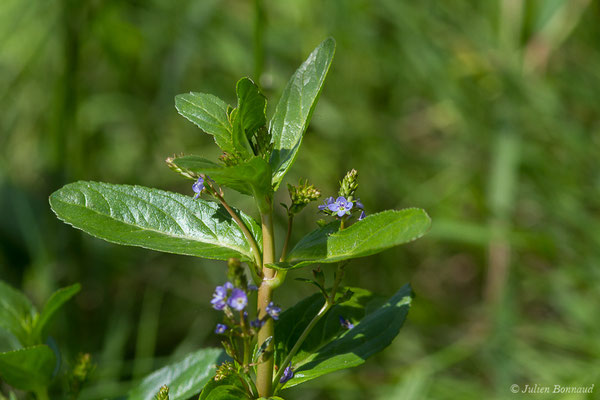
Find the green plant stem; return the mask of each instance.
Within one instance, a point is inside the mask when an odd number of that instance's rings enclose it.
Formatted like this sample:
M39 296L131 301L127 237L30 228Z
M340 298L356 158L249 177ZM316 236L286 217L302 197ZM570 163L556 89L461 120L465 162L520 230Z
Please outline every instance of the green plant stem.
M330 294L329 301L332 305L334 303L337 290L342 279L344 274L344 268L346 264L347 263L339 263L336 270L334 283Z
M244 223L234 210L229 206L222 195L217 191L209 180L205 178L205 182L208 182L207 186L210 188L212 193L219 201L231 216L241 230L250 245L257 265L262 265L262 260L259 248L257 243L255 239L252 234Z
M261 212L261 216L263 239L263 262L262 266L263 280L259 288L258 295L258 316L261 320L265 317L266 321L259 331L258 336L258 346L262 345L268 338L273 336L274 332L274 322L272 318L268 318L266 310L267 306L272 300L273 287L270 285L269 280L274 278L276 271L264 265L273 263L275 259L274 236L272 216L272 207L269 207L268 213ZM256 382L259 396L264 397L268 397L272 394L273 361L273 342L271 342L263 355L262 360L257 367L257 377Z
M289 244L289 241L291 236L293 223L294 215L289 213L288 218L288 224L287 231L282 251L280 259L280 261L284 261L285 257L286 257Z
M318 322L327 312L331 308L333 304L328 298L323 306L315 316L304 330L299 338L284 360L279 367L279 369L273 381L273 385L277 386L283 374L285 369L289 364L296 353L299 349L310 332Z

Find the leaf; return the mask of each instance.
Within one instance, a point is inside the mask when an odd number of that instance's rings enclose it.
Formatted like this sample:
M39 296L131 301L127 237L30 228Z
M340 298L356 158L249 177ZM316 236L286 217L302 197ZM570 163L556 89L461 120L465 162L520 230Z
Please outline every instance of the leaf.
M294 358L297 362L307 358L314 352L342 334L344 330L339 321L339 316L352 321L357 321L363 318L370 304L378 305L382 303L381 299L367 290L359 288L340 288L342 293L349 289L354 292L352 298L340 304L333 306L329 311L315 326L304 342ZM302 300L292 307L283 312L275 325L275 339L276 361L279 366L289 351L295 344L305 328L322 307L325 301L322 294L317 293ZM336 301L342 296L338 294ZM294 361L294 368L297 368Z
M10 385L18 389L25 390L34 390L48 386L50 384L56 364L56 358L54 353L47 345L38 345L8 352L0 353L0 378Z
M218 184L229 187L243 194L252 195L264 196L271 192L271 172L269 164L260 157L253 157L249 160L233 166L223 166L201 157L197 156L183 156L174 158L170 161L185 174L190 172L194 174L206 174Z
M276 190L294 161L322 89L335 52L335 42L333 38L328 38L317 47L297 70L288 82L276 107L275 112L271 120L269 129L274 145L270 161L273 172L273 184Z
M410 242L422 236L429 230L431 221L428 215L422 209L411 208L402 210L389 210L376 214L372 214L341 231L335 231L340 223L335 221L310 233L300 240L288 254L285 261L267 265L276 269L293 269L317 263L331 263L371 255L401 244Z
M233 257L249 260L253 259L252 251L242 232L224 208L216 203L156 189L137 186L119 185L95 182L76 182L65 186L51 195L50 202L53 210L61 220L96 237L118 244L138 246L159 251L222 260ZM262 239L260 228L252 218L238 211L238 213L260 246Z
M356 293L351 300L333 307L313 329L299 351L293 358L294 377L285 384L285 388L293 386L335 371L360 365L369 357L387 347L398 334L406 318L410 306L412 295L410 285L405 285L384 304L369 292L359 288L349 288ZM276 326L275 334L278 359L283 359L298 337L325 301L319 293L304 300L282 314L279 322ZM340 316L353 322L356 326L348 331L342 328L339 321Z
M31 337L31 332L33 324L38 315L37 311L28 298L20 292L2 281L0 281L0 327L10 332L24 346L32 344Z
M241 386L240 378L236 375L231 375L219 381L211 379L202 390L202 391L198 400L236 400L249 399L248 395Z
M169 396L170 400L186 400L200 392L202 388L214 374L217 365L225 360L224 352L220 349L203 349L191 354L181 361L164 367L156 371L144 378L141 383L129 392L127 400L151 400L164 384L169 387Z
M228 116L228 104L214 95L202 93L190 92L191 93L177 95L175 98L175 106L179 113L207 133L214 136L215 142L223 151L232 152L233 148L232 136L233 128Z
M41 340L46 326L59 308L63 307L61 306L81 290L81 286L79 283L60 289L53 293L44 306L35 324L33 336L38 340Z
M255 154L250 145L249 141L251 137L258 129L266 124L266 119L265 115L266 109L266 98L250 78L241 78L236 85L236 89L238 100L238 106L235 113L232 114L233 133L232 140L234 146L239 152L247 157Z

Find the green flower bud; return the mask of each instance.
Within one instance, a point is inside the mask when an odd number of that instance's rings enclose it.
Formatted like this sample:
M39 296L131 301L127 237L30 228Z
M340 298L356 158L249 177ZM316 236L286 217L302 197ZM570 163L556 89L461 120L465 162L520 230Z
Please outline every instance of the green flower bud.
M231 153L225 152L219 158L219 160L223 162L226 166L234 166L238 164L242 161L242 159L239 154L235 153Z
M95 368L95 365L92 361L91 356L88 352L84 354L79 354L76 360L73 368L70 374L69 379L69 388L71 394L76 395L80 392L83 386Z
M340 196L344 197L347 201L352 201L354 194L358 188L358 184L357 180L358 176L358 172L354 169L348 172L340 183L339 197Z
M159 390L157 394L154 396L154 400L169 400L169 390L168 386L164 385L159 389Z
M232 363L230 362L225 362L218 367L217 368L216 373L214 379L217 382L225 378L230 375L234 372L234 367Z
M292 215L298 213L309 203L318 199L321 195L320 191L312 185L308 184L308 181L305 180L304 182L300 181L298 186L295 186L288 184L288 189L291 201L291 204L288 210L288 214Z

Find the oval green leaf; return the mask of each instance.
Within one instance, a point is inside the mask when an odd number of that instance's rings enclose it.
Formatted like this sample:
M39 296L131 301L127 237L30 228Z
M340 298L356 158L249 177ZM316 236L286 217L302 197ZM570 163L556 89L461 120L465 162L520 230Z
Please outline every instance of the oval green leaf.
M0 281L0 327L8 331L24 346L32 344L31 335L32 327L38 315L37 311L28 298L20 292L2 281Z
M61 220L96 237L118 244L137 246L159 251L222 260L235 257L245 260L253 260L252 251L242 232L224 208L216 203L156 189L137 186L111 184L95 182L76 182L63 187L50 196L50 203L53 210ZM260 246L263 238L258 224L250 217L238 211L238 213Z
M184 94L180 94L175 97L175 106L179 113L207 133L214 136L215 141L222 150L229 152L233 151L232 133L234 128L229 120L227 111L228 107L227 103L215 96L210 94L191 92Z
M236 85L236 91L238 99L238 106L233 115L232 123L233 127L232 141L236 150L246 158L254 154L249 141L253 134L260 128L266 125L266 116L265 116L267 100L253 81L247 77L239 80Z
M277 269L293 269L317 263L331 263L375 254L395 246L413 241L422 236L429 230L431 223L429 216L423 210L415 208L400 210L389 210L368 216L362 220L341 231L337 230L339 222L333 222L310 233L300 240L288 254L285 261L272 264L268 266Z
M270 160L273 173L272 181L276 191L283 178L295 160L304 135L321 92L335 52L335 42L334 38L328 38L319 45L296 71L288 82L276 107L275 112L271 120L269 129L274 145Z
M181 361L164 367L152 373L142 380L135 388L131 390L127 398L129 400L152 400L154 396L160 389L163 385L167 385L169 389L169 400L186 400L192 396L198 394L213 375L216 370L216 366L221 363L226 359L224 353L221 349L212 349L203 349L191 354Z
M47 345L39 345L8 352L0 353L0 378L10 385L18 389L25 390L35 390L46 387L50 384L54 370L56 366L56 358L54 353Z
M240 377L236 375L230 375L218 381L211 379L203 388L198 400L238 400L249 399L248 395L241 386Z
M388 300L384 302L363 289L351 288L355 293L351 299L332 308L315 327L292 360L295 376L285 384L284 388L291 387L326 374L343 369L357 366L364 363L367 358L387 347L398 334L407 316L412 298L412 291L408 283ZM275 336L278 360L283 359L299 335L325 301L320 293L304 300L282 314L276 327ZM354 323L354 328L347 330L341 327L340 316Z
M44 306L35 324L33 336L38 340L41 341L46 327L56 312L71 298L81 290L81 286L79 283L60 289L53 293Z

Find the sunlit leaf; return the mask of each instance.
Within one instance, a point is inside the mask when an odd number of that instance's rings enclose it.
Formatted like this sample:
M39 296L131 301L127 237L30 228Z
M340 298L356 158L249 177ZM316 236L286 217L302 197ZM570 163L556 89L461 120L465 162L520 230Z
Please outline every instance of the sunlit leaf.
M273 184L276 190L295 159L305 132L308 126L333 58L335 50L335 42L333 38L328 38L315 49L289 80L282 94L270 123L269 131L272 136L274 146L270 161L273 172Z
M129 400L152 400L153 396L158 392L163 385L169 386L169 396L170 400L185 400L199 393L216 371L216 366L225 360L224 352L220 349L206 348L191 354L181 361L164 367L152 373L142 380L135 388L131 390L127 398Z
M252 251L242 232L224 208L219 204L174 193L145 187L91 182L76 182L65 186L51 195L50 200L52 208L60 219L92 235L113 243L137 246L160 251L223 260L233 257L249 260L253 259ZM239 211L238 213L259 244L262 242L260 229L254 220Z
M428 215L422 209L410 208L402 210L390 210L370 215L343 230L337 230L340 222L333 222L310 233L300 240L288 254L285 261L276 263L268 266L278 269L293 269L317 263L331 263L371 255L401 244L407 243L424 235L429 229L431 221Z

